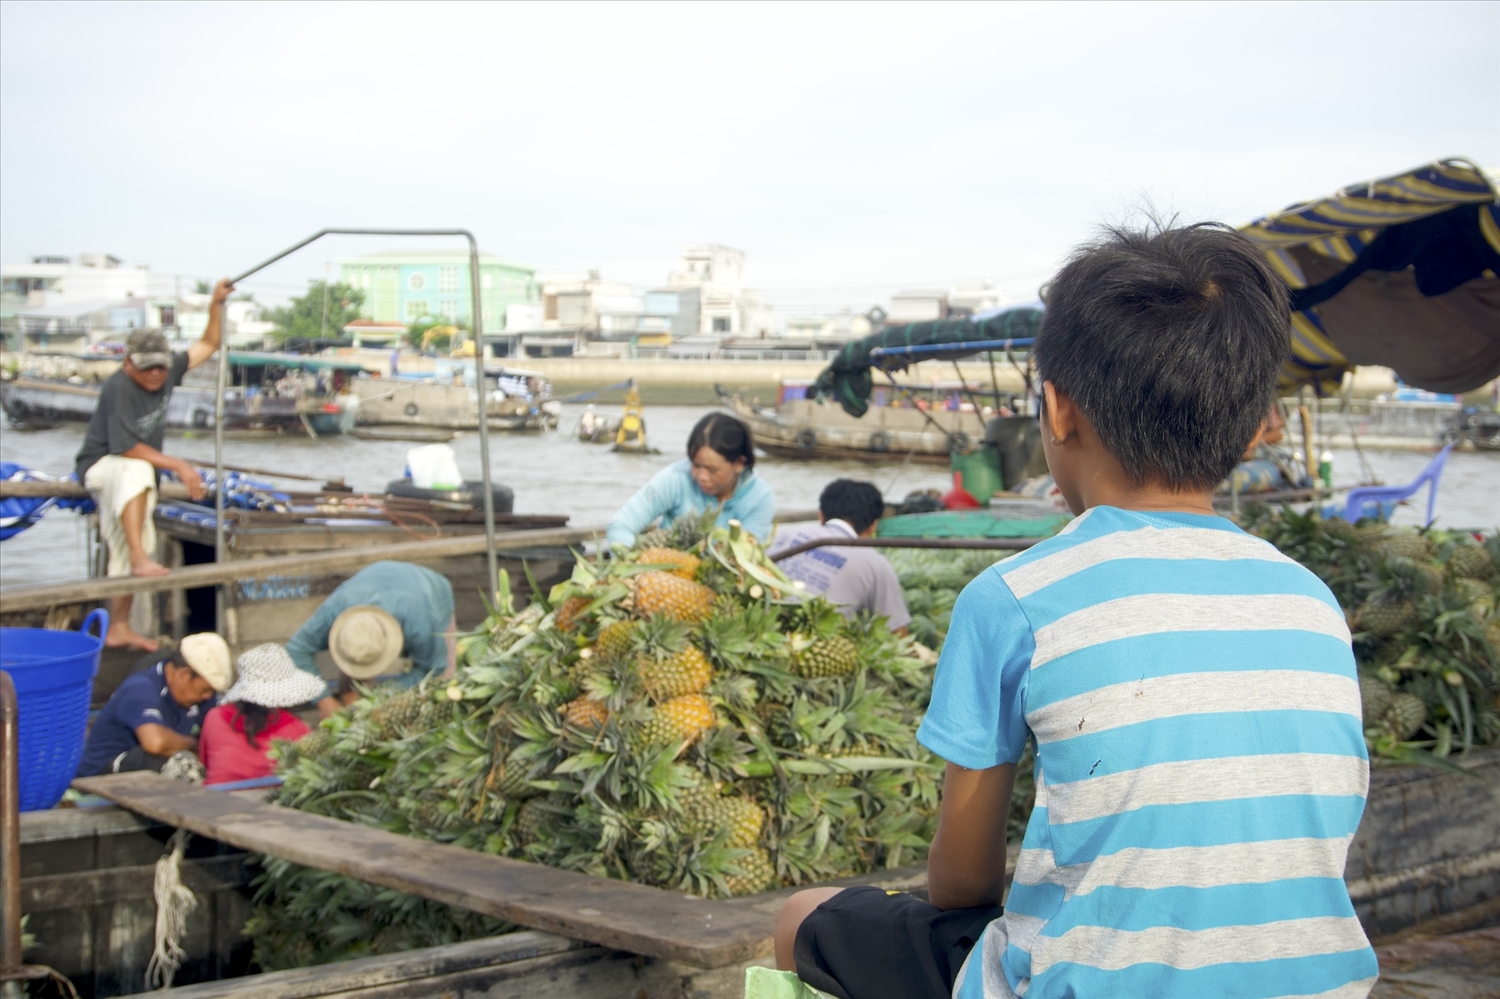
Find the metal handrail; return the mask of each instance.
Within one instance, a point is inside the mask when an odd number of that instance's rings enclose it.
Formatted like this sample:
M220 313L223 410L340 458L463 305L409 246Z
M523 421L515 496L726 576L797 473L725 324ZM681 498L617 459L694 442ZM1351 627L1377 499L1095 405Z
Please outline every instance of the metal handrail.
M445 236L461 236L468 241L471 273L472 334L475 342L475 368L478 405L478 422L482 478L484 490L484 516L490 596L492 604L498 599L498 563L494 546L495 534L484 368L481 281L477 243L470 230L457 228L429 229L392 228L324 228L231 279L231 284L236 284L326 235ZM226 551L224 532L224 497L221 485L224 479L223 446L225 396L228 375L227 320L227 300L221 307L220 343L215 420L215 561L224 562ZM220 590L218 630L223 633L225 601Z
M788 547L769 555L773 561L780 561L813 549L824 547L888 548L965 550L997 550L1014 551L1025 550L1046 539L1041 537L1011 538L849 538L832 537L816 539Z

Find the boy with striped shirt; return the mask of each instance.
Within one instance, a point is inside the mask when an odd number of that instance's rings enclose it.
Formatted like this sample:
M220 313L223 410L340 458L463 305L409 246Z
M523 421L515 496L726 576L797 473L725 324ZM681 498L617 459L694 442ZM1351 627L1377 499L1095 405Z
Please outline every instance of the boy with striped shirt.
M1042 436L1050 470L1076 518L1063 533L989 569L966 588L955 608L919 740L947 761L939 826L929 858L929 902L868 888L809 890L790 899L777 919L777 963L827 993L849 999L932 996L983 999L1075 997L1204 997L1364 999L1377 977L1376 964L1341 877L1369 779L1356 674L1343 614L1327 588L1307 570L1213 513L1212 493L1257 434L1290 342L1287 292L1252 244L1221 226L1142 232L1114 231L1076 253L1051 284L1034 356L1043 383ZM1003 913L1006 814L1017 762L1029 740L1035 742L1037 797Z

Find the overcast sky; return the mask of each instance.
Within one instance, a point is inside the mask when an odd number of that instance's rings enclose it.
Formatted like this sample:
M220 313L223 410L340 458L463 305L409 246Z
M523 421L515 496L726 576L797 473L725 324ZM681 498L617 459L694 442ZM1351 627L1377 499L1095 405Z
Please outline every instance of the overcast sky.
M1210 4L509 4L0 4L0 252L6 261L100 249L163 271L206 276L237 272L317 229L329 225L468 226L487 250L554 273L591 269L644 287L662 283L683 242L716 241L745 250L749 281L791 312L881 302L894 289L985 280L1026 299L1074 243L1141 207L1238 223L1356 181L1459 155L1500 168L1500 3ZM328 259L402 245L371 237L318 243L249 284L264 300L282 297L323 274Z

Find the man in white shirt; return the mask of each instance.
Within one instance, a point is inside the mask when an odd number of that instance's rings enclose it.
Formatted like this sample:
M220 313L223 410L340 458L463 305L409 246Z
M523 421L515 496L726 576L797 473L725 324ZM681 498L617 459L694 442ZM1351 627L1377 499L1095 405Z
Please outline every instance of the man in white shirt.
M904 635L911 619L895 571L888 561L874 548L825 546L810 550L781 561L778 566L792 579L803 582L808 593L821 594L851 619L862 612L885 617L891 630ZM826 486L819 499L819 527L806 526L776 540L770 554L819 538L872 538L885 507L880 491L870 483L840 478Z

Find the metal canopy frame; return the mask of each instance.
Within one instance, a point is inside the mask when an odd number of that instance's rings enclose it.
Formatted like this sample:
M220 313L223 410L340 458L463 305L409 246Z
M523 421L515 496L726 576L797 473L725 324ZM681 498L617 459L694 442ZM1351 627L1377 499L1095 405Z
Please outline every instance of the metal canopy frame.
M256 273L327 235L434 236L461 236L467 240L470 256L472 329L475 345L475 366L482 479L484 490L483 503L490 599L493 606L498 600L498 565L495 547L494 509L489 448L479 256L475 238L469 230L458 228L324 228L230 279L236 285ZM226 554L224 527L224 418L230 353L227 341L227 301L221 306L220 323L221 339L218 352L217 393L215 408L215 562L224 563ZM223 632L226 603L221 594L219 602L219 630Z

